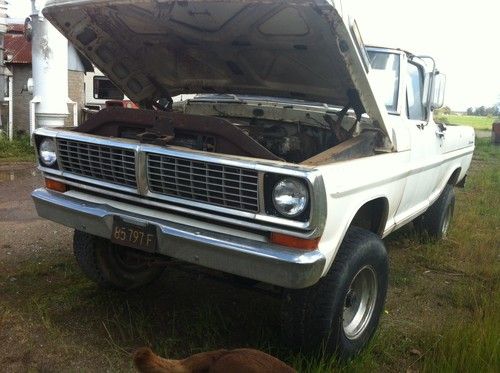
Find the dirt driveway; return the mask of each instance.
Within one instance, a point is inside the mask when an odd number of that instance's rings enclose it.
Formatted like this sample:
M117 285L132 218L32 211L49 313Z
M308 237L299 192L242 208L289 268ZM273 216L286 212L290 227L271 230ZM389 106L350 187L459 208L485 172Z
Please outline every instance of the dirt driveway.
M41 259L52 251L61 251L67 249L70 242L70 230L56 224L38 218L31 197L31 192L42 185L43 181L39 173L31 163L17 163L13 164L0 164L0 271L4 273L14 266L34 256L39 256L43 250L44 255L39 258Z

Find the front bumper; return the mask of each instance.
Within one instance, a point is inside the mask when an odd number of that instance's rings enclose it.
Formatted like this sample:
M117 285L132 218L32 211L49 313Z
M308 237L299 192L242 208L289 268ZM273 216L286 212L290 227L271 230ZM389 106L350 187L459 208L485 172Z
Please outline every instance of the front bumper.
M156 215L152 210L150 215L145 208L136 209L130 204L130 209L112 207L112 203L94 203L41 188L34 191L32 195L39 216L78 230L108 239L111 238L114 217L120 217L139 224L149 223L156 226L158 241L158 254L163 255L217 270L287 288L303 288L314 285L320 278L326 262L325 257L318 251L307 252L292 250L282 246L230 234L213 231L152 217Z

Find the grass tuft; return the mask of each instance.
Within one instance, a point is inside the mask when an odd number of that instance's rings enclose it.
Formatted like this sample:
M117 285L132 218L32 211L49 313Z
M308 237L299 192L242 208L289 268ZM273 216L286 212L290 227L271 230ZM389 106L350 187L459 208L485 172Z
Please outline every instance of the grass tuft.
M29 136L22 136L14 138L12 143L5 134L0 133L0 161L4 162L11 161L33 161L35 158L35 152L33 148L30 144L30 140Z
M447 323L444 328L444 333L423 361L422 372L500 372L500 315L498 311L500 304L500 297L498 291L493 300L489 299L482 300L475 305L472 317L468 320L457 323Z

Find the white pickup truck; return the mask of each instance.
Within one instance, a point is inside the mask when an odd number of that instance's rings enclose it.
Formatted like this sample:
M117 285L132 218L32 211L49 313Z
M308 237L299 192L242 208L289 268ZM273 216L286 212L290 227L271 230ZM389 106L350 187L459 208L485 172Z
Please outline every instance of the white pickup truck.
M475 137L472 128L446 126L434 123L432 111L443 104L444 80L431 58L416 56L401 50L364 47L355 23L346 19L331 0L282 1L266 0L152 0L130 1L51 0L43 14L142 109L105 109L77 128L38 129L34 137L46 187L32 193L39 215L75 229L74 252L83 272L99 285L123 289L134 289L155 280L165 268L157 264L170 260L186 262L276 286L283 293L282 330L286 342L296 348L316 348L321 345L345 358L355 355L373 335L383 308L388 284L388 259L382 238L417 218L430 235L439 238L446 235L454 208L454 186L463 183L473 155ZM174 104L174 95L197 94L195 98Z

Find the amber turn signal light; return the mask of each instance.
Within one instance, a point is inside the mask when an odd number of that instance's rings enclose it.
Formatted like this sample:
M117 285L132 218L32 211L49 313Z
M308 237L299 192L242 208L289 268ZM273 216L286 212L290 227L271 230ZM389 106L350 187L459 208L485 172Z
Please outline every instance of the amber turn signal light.
M310 239L304 239L296 237L283 234L276 233L272 233L270 240L272 243L296 249L305 250L317 250L320 238Z
M45 185L47 189L63 193L67 191L68 189L67 185L61 182L49 179L45 179Z

